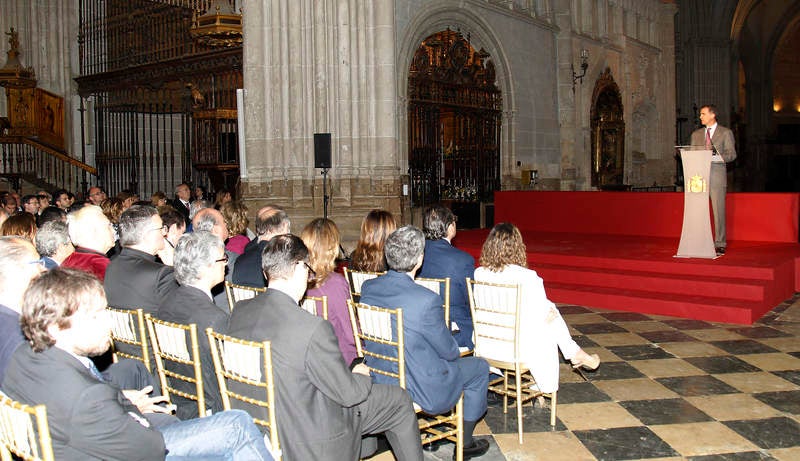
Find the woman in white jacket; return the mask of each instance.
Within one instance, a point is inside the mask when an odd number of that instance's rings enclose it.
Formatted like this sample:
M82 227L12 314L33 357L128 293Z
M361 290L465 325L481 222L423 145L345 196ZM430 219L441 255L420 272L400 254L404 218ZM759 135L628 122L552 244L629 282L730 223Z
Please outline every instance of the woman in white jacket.
M522 290L520 312L520 359L524 367L529 368L540 390L544 392L552 392L558 389L559 372L558 349L575 368L580 367L595 369L599 366L600 360L596 354L588 354L580 348L572 338L560 313L553 302L547 298L542 280L535 271L527 268L526 246L517 227L510 223L499 223L492 229L483 246L479 262L480 267L475 270L474 276L477 281L520 286ZM481 355L491 357L491 351L480 351Z

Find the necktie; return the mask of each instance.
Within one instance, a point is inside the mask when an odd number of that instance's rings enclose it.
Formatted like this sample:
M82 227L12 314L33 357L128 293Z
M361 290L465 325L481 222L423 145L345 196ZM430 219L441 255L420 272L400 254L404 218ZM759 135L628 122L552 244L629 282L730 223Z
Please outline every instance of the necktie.
M105 379L100 372L96 367L93 362L91 362L90 361L89 370L93 376L97 379L102 382L103 382L107 381Z
M705 145L706 149L710 149L711 147L711 129L709 128L706 129Z

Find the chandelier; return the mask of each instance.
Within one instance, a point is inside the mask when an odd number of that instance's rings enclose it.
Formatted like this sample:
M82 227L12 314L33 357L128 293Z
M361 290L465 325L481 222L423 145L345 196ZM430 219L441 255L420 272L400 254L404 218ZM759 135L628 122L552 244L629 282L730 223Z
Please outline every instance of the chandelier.
M193 39L200 45L211 47L234 47L242 45L242 14L235 11L232 0L212 0L207 10L201 15L195 14L190 32Z

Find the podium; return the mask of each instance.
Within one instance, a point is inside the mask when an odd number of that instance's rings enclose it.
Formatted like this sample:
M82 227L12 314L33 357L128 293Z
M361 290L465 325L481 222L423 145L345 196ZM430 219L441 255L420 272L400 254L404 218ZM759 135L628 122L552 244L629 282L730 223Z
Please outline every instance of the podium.
M709 186L712 151L700 146L679 146L684 175L684 208L682 229L680 241L676 257L689 258L704 258L713 259L717 257L711 228L711 223L709 211Z

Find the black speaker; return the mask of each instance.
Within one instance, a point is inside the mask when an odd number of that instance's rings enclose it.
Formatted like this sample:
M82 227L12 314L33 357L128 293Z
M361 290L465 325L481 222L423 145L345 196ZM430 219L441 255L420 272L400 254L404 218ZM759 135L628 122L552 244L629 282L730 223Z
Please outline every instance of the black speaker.
M314 152L315 168L327 169L331 168L331 133L314 133Z

